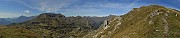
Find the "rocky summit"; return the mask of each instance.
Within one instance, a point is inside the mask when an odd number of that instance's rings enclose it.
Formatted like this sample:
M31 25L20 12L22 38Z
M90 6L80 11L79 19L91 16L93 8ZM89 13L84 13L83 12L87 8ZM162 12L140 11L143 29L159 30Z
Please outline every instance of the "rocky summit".
M7 26L0 26L0 38L180 38L180 11L174 9L168 8L162 6L156 5L150 5L148 6L143 6L139 8L133 8L131 11L124 15L119 16L115 15L111 15L107 17L83 17L79 16L75 17L67 17L61 14L49 13L43 13L31 20L24 22L11 24ZM12 37L7 37L10 36ZM14 34L11 34L12 33Z
M89 32L92 31L102 24L102 22L108 17L83 17L79 16L75 17L65 17L65 16L61 14L49 13L43 13L41 14L35 18L29 21L20 23L15 23L7 26L10 28L11 27L16 27L16 29L21 28L31 31L34 33L38 34L39 35L38 37L40 36L44 38L68 38L70 37L75 38L79 38L85 35ZM5 37L7 36L3 36L1 37ZM20 36L15 36L18 37Z

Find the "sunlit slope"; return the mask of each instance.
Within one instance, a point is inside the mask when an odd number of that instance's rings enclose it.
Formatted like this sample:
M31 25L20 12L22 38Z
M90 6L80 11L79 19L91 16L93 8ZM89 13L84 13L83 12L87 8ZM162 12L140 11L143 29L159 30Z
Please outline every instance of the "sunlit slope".
M84 37L93 38L91 37L96 38L176 38L180 37L180 12L176 10L171 9L163 7L164 6L153 5L149 5L151 6L143 6L139 8L135 8L128 13L122 16L118 16L110 18L107 22L107 24L105 23L97 30L91 33L90 33Z

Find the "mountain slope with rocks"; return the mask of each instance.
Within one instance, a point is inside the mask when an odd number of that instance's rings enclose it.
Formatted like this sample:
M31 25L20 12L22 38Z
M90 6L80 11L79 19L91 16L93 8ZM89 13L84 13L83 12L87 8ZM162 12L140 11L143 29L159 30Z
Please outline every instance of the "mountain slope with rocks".
M180 13L179 11L172 9L157 5L151 5L149 6L143 6L139 8L135 8L128 13L124 15L120 16L116 16L112 17L105 21L105 22L99 29L92 32L91 32L85 36L83 37L86 38L176 38L180 37L180 16L179 18Z
M100 25L102 21L100 20L105 20L106 17L83 17L79 16L75 17L65 17L65 16L61 14L49 13L44 13L42 14L41 14L35 18L31 20L26 22L13 24L9 25L10 26L15 26L22 27L29 30L33 31L39 34L40 35L41 35L45 38L67 38L72 37L76 38L81 37L85 35L90 31L95 30L93 29L97 27L94 27L99 24ZM95 21L98 23L93 22L96 20L94 19L98 19ZM99 18L99 22L98 20Z
M45 13L41 14L35 18L31 20L24 22L11 24L6 26L0 26L0 38L180 38L180 11L174 9L168 8L162 6L156 5L151 5L147 6L143 6L139 8L135 8L130 11L130 12L126 14L121 16L111 15L107 17L83 17L79 16L73 17L65 17L65 16L61 14L49 13ZM12 37L7 37L10 36ZM13 33L15 34L12 34Z

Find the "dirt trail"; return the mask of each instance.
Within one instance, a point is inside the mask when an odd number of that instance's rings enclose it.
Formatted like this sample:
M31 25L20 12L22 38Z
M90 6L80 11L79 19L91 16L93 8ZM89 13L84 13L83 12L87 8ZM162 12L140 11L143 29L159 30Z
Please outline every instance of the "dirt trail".
M162 18L165 23L164 28L165 31L164 32L166 37L168 34L169 29L168 31L169 28L168 25L169 25L164 17Z

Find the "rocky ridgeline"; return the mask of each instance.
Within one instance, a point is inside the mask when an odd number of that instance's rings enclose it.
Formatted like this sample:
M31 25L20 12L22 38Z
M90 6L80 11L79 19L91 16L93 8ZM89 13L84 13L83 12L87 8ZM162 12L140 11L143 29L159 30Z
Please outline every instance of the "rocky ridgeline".
M75 17L65 17L65 16L61 14L49 13L43 13L41 14L34 19L26 22L20 23L18 23L11 26L14 26L15 25L26 28L27 29L35 32L41 35L45 38L67 38L71 37L76 38L81 37L85 35L87 35L85 34L93 30L98 27L97 25L103 24L100 22L104 22L101 20L105 20L107 18L105 17L83 17L79 16Z
M9 28L13 27L12 29L15 29L16 29L21 32L15 32L16 33L20 33L21 34L14 34L17 35L18 35L22 37L32 37L36 38L40 37L45 38L179 38L180 36L180 17L180 12L176 10L172 9L157 5L152 5L148 6L143 6L139 8L135 8L133 9L128 13L124 15L120 16L110 15L111 16L100 18L102 17L83 17L79 16L75 17L66 17L63 15L62 14L46 13L41 14L36 18L32 20L26 22L14 24L12 24ZM4 37L9 34L7 33L12 33L16 30L12 30L13 32L10 31L11 29L10 29L2 30L2 28L5 29L4 27L0 27L0 31L7 31L9 32L0 32L0 37ZM28 33L32 33L38 36L30 36L33 35ZM22 32L22 34L26 34L28 35L21 35ZM98 25L100 26L95 26ZM11 36L13 36L12 34ZM14 36L16 37L18 36ZM23 31L24 30L26 31ZM29 32L26 32L27 31Z
M180 26L180 17L178 17L180 14L180 12L176 10L163 7L164 6L155 5L152 5L148 6L143 6L139 8L135 8L128 13L124 15L120 16L115 16L111 18L110 18L107 20L105 20L104 25L103 23L99 29L92 32L91 32L85 36L83 37L88 38L176 38L180 37L180 32L179 28L180 30L179 24Z

